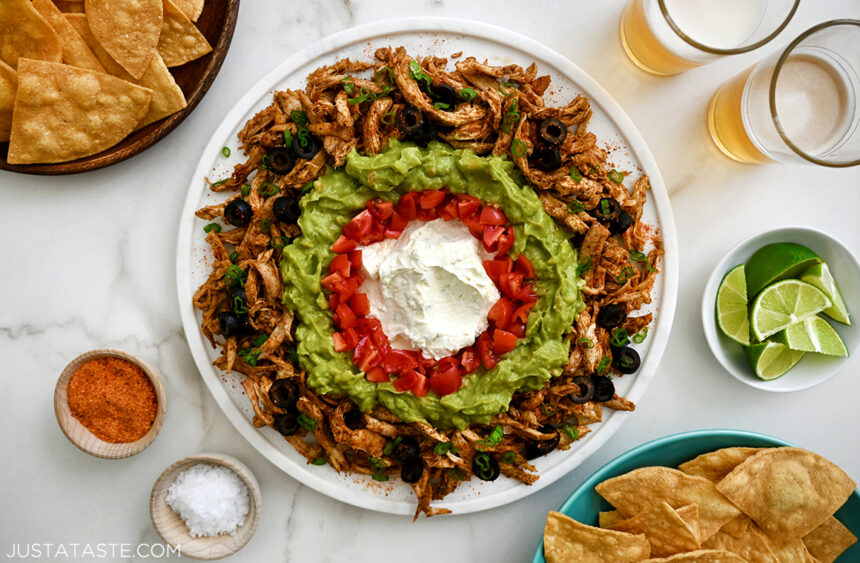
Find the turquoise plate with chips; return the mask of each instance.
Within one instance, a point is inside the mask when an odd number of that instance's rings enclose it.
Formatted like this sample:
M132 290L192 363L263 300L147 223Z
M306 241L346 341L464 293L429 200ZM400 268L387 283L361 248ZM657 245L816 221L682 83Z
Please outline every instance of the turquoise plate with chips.
M597 526L598 512L613 509L595 490L595 486L605 480L642 467L658 465L673 467L709 451L732 446L749 447L765 447L796 446L791 443L768 435L738 430L697 430L663 437L643 444L617 457L595 472L572 493L558 510L562 513L582 523ZM835 515L854 535L860 537L860 492L855 491ZM835 563L846 563L860 561L860 541L846 551L837 559ZM542 538L531 563L546 563Z

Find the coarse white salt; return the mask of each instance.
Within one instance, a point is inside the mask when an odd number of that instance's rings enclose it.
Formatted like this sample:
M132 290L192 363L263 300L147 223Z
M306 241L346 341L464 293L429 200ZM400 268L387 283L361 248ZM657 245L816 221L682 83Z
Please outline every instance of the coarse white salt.
M234 534L237 527L244 523L249 510L249 498L247 488L235 472L224 466L200 463L192 466L179 474L168 490L166 502L185 523L192 537Z

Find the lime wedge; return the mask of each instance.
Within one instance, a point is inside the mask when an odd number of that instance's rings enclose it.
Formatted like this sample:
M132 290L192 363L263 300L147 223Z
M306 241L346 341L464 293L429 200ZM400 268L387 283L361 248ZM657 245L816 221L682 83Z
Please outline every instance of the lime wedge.
M777 282L765 288L756 298L753 303L750 315L750 323L753 334L758 341L763 341L768 337L792 325L818 313L832 305L831 300L820 290L811 284L798 280L790 279Z
M844 343L835 329L824 319L816 315L790 326L776 334L772 340L785 345L794 350L808 352L815 352L827 355L838 356L847 356L848 352Z
M721 282L717 291L716 306L717 323L721 331L731 339L745 346L750 345L748 307L744 266L741 264L732 269L726 274Z
M809 268L801 274L800 279L809 283L819 288L829 297L833 304L832 306L822 312L839 322L849 325L851 324L848 312L842 296L830 271L826 263L822 262Z
M783 375L793 367L804 356L805 352L792 350L780 343L767 341L756 343L745 349L749 361L755 372L756 376L763 380L773 380Z
M793 243L774 243L763 247L756 251L746 263L746 275L747 295L751 298L773 282L785 279L798 277L805 270L822 261L818 255L807 247Z

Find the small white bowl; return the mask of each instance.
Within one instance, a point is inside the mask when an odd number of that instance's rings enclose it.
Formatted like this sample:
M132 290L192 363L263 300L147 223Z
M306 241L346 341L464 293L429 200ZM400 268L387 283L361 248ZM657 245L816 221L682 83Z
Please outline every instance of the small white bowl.
M829 234L809 227L789 226L766 231L749 237L734 246L716 266L706 284L702 304L702 318L706 339L713 354L726 370L743 383L762 390L777 392L787 392L803 390L823 383L835 375L850 361L850 355L847 359L812 353L806 354L794 368L779 378L767 382L757 378L748 361L742 346L725 336L719 329L716 323L715 307L717 290L724 275L732 268L747 261L757 250L766 245L779 242L791 242L807 246L815 252L827 263L844 299L852 321L850 326L827 319L843 339L850 354L854 356L860 343L860 264L855 256L840 242Z

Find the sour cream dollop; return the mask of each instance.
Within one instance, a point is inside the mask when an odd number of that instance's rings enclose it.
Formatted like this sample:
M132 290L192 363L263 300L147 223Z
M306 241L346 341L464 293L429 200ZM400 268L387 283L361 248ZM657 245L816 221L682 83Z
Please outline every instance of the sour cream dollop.
M483 260L492 258L462 222L438 219L428 222L412 221L398 239L388 239L362 248L363 274L364 281L359 291L368 293L371 315L379 320L394 349L420 350L437 361L472 343L488 326L487 314L500 297L498 290L483 268Z

